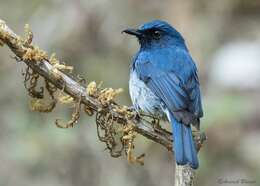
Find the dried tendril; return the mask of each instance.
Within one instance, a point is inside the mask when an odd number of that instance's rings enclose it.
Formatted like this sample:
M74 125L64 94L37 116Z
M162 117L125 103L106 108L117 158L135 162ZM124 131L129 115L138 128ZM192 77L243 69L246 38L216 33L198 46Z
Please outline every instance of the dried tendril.
M98 111L96 114L97 134L100 141L105 143L106 145L106 149L108 149L110 153L111 156L117 158L115 157L120 157L124 148L123 142L122 141L122 137L118 136L116 130L113 117L110 113L106 113L102 111ZM117 147L119 146L119 141L121 147Z
M127 157L128 162L131 163L136 163L142 165L144 165L144 160L145 154L142 154L138 156L137 157L133 155L133 151L135 147L134 144L134 140L136 137L136 132L134 130L134 126L130 124L129 124L125 126L123 130L124 132L123 141L126 147L125 150Z
M40 77L38 73L34 71L28 66L27 65L26 72L22 75L24 75L24 87L27 89L29 96L33 97L31 98L43 99L44 95L44 88L42 87L38 88L41 90L36 90L37 85L38 83L39 77Z
M55 123L57 127L62 128L70 128L74 127L75 123L76 124L80 117L81 103L81 97L76 104L75 104L71 119L66 123L65 124L60 121L60 119L56 119Z
M94 109L87 105L85 105L84 108L84 112L89 116L93 116L95 111L94 110Z

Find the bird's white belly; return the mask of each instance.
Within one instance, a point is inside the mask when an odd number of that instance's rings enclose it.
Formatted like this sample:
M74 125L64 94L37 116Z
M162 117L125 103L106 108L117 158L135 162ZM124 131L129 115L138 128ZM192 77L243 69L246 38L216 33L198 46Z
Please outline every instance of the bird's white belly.
M129 91L132 102L134 106L137 111L141 109L142 110L145 112L156 115L161 115L163 114L162 109L162 105L160 100L145 84L145 83L138 78L136 73L133 70L131 74L130 73L129 87Z

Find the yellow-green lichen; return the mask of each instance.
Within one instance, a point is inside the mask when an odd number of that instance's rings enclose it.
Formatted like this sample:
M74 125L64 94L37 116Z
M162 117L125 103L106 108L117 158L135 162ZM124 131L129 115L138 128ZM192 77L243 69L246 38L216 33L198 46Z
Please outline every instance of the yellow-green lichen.
M104 88L106 89L101 90L99 96L98 95L98 100L100 101L102 105L106 106L114 101L116 96L120 94L120 93L124 91L123 90L122 88L116 89L108 88Z
M25 24L24 29L24 33L25 31L24 35L25 35L23 39L23 41L24 45L28 46L32 43L33 37L33 33L30 28L29 24Z
M57 104L54 102L49 103L51 104L46 104L45 101L44 101L41 99L32 99L30 103L30 107L32 111L45 112L43 113L51 112L55 106Z
M93 81L88 84L86 89L87 95L94 97L96 97L98 93L98 90L96 82Z
M70 104L74 102L74 98L69 95L65 95L63 96L59 96L58 98L60 103L65 104Z
M23 56L22 57L23 60L26 61L32 61L36 62L38 61L42 61L48 58L48 56L46 52L42 50L38 47L37 46L33 48L27 48L27 49Z

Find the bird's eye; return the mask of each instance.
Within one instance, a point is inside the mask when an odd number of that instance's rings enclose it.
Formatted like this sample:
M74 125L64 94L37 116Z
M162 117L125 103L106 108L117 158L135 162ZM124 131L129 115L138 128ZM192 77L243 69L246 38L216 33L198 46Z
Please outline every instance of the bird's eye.
M157 30L153 32L153 35L154 39L158 40L159 39L161 38L161 32Z

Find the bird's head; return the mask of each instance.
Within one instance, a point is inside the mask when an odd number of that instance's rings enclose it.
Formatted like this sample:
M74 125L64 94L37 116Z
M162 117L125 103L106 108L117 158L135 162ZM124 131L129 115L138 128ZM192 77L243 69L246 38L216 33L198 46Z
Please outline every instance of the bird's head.
M149 22L142 25L139 28L135 29L128 29L121 31L123 32L137 37L141 46L141 48L147 48L166 47L170 45L184 46L185 48L185 43L183 38L179 32L168 23L164 21L159 20L156 20Z

